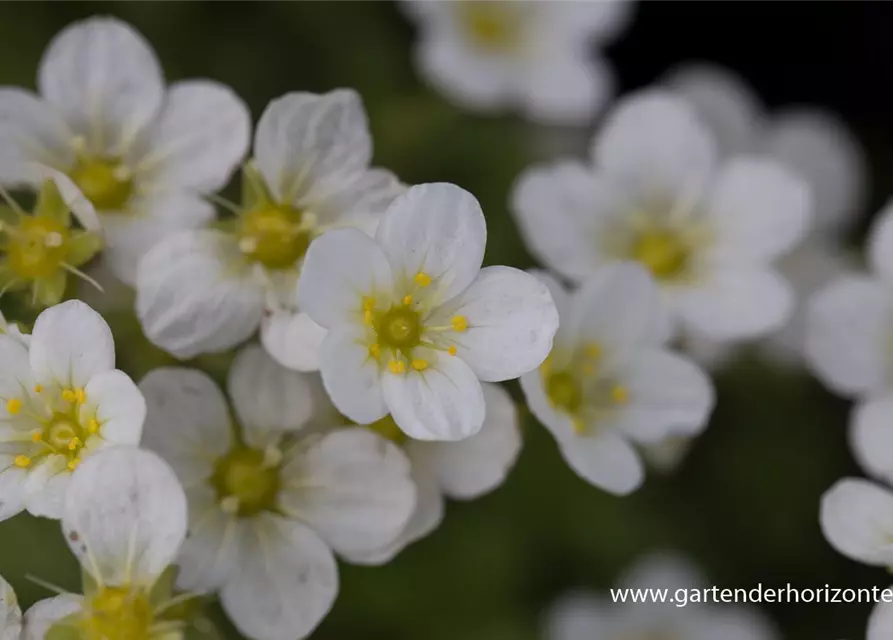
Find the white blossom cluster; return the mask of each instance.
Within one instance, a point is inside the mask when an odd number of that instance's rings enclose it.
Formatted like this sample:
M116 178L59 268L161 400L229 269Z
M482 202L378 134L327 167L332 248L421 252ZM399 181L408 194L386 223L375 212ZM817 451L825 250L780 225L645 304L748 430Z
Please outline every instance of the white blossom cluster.
M338 561L379 566L439 526L447 498L471 501L504 482L523 446L518 405L502 382L519 379L521 396L577 476L611 494L628 495L644 483L647 463L670 462L707 427L717 397L703 365L747 340L804 357L829 388L860 400L852 424L852 446L868 473L893 484L893 209L883 214L870 239L871 276L843 275L840 229L859 207L864 189L861 153L844 126L816 111L769 115L741 81L713 67L682 68L656 84L620 98L604 115L586 156L533 165L521 174L506 199L527 246L546 271L484 265L487 222L476 196L451 183L408 185L372 162L373 144L361 97L355 91L293 92L271 100L253 127L249 109L233 90L209 79L167 83L153 49L133 27L111 18L94 18L67 27L48 44L37 77L38 93L0 86L0 182L7 207L0 211L0 290L42 310L28 329L0 315L0 520L22 513L59 520L65 539L84 570L83 590L43 600L22 614L10 586L0 578L1 640L184 640L198 602L216 596L235 627L252 640L296 640L309 636L328 614L339 592ZM613 95L612 74L590 49L616 38L631 16L628 2L421 2L403 3L420 28L417 64L427 81L463 107L487 111L516 110L533 121L585 125ZM642 637L774 639L772 627L750 611L702 611L698 616L620 615L588 595L557 606L545 636L559 640ZM843 553L869 564L893 566L893 491L863 480L843 480L824 497L821 520L828 539ZM71 280L133 289L133 310L147 339L182 364L155 368L137 383L116 367L113 333L100 313L72 295ZM689 569L664 557L622 584L696 583ZM224 381L215 380L192 359L213 353L233 356ZM893 633L893 611L880 607L871 620L869 639ZM123 303L81 286L77 293L100 310ZM239 173L240 203L218 194ZM7 188L35 193L30 211L9 195Z

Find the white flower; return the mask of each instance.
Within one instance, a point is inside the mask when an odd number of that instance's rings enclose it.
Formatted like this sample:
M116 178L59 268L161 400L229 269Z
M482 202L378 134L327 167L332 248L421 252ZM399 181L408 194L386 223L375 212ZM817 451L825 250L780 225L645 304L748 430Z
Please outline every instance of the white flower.
M68 546L79 560L86 578L83 596L67 594L39 602L26 612L23 640L42 640L46 637L166 640L182 638L182 623L164 615L175 602L155 586L175 558L186 536L187 506L183 489L170 467L154 454L134 447L113 447L85 461L71 479L71 490L65 499L62 528Z
M486 406L486 417L480 432L473 436L457 442L433 442L408 439L389 415L369 425L365 426L403 449L411 465L411 473L416 489L416 506L411 518L398 538L385 546L351 558L355 562L367 564L379 564L389 561L407 546L433 532L443 520L445 508L445 498L460 500L473 500L496 489L505 479L516 460L521 448L522 442L515 405L508 393L498 384L484 383L482 387ZM314 385L315 403L314 426L326 431L343 426L344 419L331 404L320 385Z
M320 369L325 387L339 411L357 424L369 424L389 414L409 437L424 440L460 440L478 433L484 421L485 407L479 380L500 381L517 377L537 367L548 354L559 319L546 287L528 274L505 266L481 268L486 238L486 226L480 206L471 194L451 184L431 184L411 187L385 213L373 239L355 230L336 230L323 235L309 249L297 294L309 316L329 331L322 344Z
M886 640L893 635L893 603L885 602L880 602L874 608L869 618L866 636L866 640ZM888 590L893 591L893 587L888 587Z
M823 533L830 544L840 553L863 564L885 567L893 566L893 491L874 482L855 478L846 478L839 481L823 495L821 503L820 520Z
M192 592L220 591L222 605L242 633L256 640L292 640L308 635L329 611L338 590L338 576L333 551L349 560L396 540L414 510L415 494L407 459L395 446L367 430L358 428L297 438L312 412L310 391L303 375L280 367L258 346L249 346L238 355L229 374L228 390L236 420L232 421L226 400L211 379L199 371L177 368L155 369L140 384L149 405L145 443L171 463L187 490L190 507L190 534L178 563L181 569L177 584Z
M22 616L15 592L2 576L0 576L0 640L20 640L22 625Z
M315 370L320 329L296 309L295 286L307 248L317 235L335 226L367 225L402 189L391 173L369 167L373 146L361 100L353 90L339 90L326 94L292 93L271 102L257 124L253 163L244 168L242 204L237 217L222 228L181 232L159 243L141 262L137 280L137 313L150 341L180 358L226 350L243 341L261 327L264 345L280 363L297 369ZM269 314L261 326L266 306Z
M139 443L145 415L145 403L138 389L126 374L116 369L113 338L110 329L101 316L80 301L68 301L44 311L37 318L28 348L8 336L0 336L0 501L0 520L10 517L25 509L35 515L53 518L61 517L64 496L72 474L80 462L98 450L111 444L135 445Z
M742 605L718 605L707 603L693 603L683 607L671 602L625 604L614 602L606 595L584 592L567 595L557 602L548 613L545 625L545 640L625 640L629 638L660 638L664 640L690 640L694 638L718 638L740 640L775 640L779 637L775 628L759 610ZM674 556L653 554L640 561L618 582L617 589L666 589L672 597L677 589L700 589L707 585L686 560Z
M25 169L36 162L67 176L97 209L108 247L104 255L117 276L132 285L138 259L153 243L175 230L201 226L213 218L215 209L199 195L223 187L248 146L251 119L244 104L229 88L208 80L179 81L166 90L160 66L149 44L130 26L112 18L93 18L68 26L52 40L43 57L38 76L40 97L20 88L0 88L0 179L11 184L35 179L33 173Z
M421 27L421 40L417 52L417 66L426 79L460 105L476 110L495 111L515 107L533 120L559 124L585 123L591 120L613 92L613 74L603 61L592 56L593 44L604 45L626 28L632 3L621 0L570 2L513 2L480 0L464 2L441 2L429 0L415 0L405 3L406 11Z
M651 90L624 99L608 117L592 148L592 167L569 161L529 170L521 176L513 192L513 208L528 246L542 262L572 280L582 281L602 265L622 260L635 260L646 266L661 286L663 299L686 331L716 340L738 340L763 334L785 323L794 302L790 287L771 266L772 261L788 252L805 233L810 213L809 191L804 181L773 160L745 155L719 163L713 138L686 102L667 93Z
M644 468L633 443L656 443L669 436L692 436L703 430L714 403L714 393L710 381L695 364L667 349L658 289L645 270L636 264L626 263L603 268L570 297L557 282L544 275L560 313L561 323L552 352L540 368L522 377L521 384L532 412L552 432L567 463L585 480L615 494L628 494L643 482Z

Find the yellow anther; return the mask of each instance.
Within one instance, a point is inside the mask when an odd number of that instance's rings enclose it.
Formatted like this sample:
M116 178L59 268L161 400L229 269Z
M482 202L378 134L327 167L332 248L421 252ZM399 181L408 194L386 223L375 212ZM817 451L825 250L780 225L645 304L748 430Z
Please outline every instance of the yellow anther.
M43 390L43 389L42 385L38 384L34 386L33 390L37 393L41 393Z
M367 296L363 298L363 310L369 311L373 310L375 305L375 298Z
M588 363L583 365L582 370L585 375L593 375L595 372L595 368L592 364L588 364Z
M413 301L413 299L412 295L405 295L402 301L404 305L411 305Z
M615 385L611 390L611 398L614 403L619 404L625 404L629 399L629 392L627 388L621 385Z
M68 462L67 466L70 471L74 472L79 465L81 461L77 459L73 459Z
M457 347L453 345L452 345L448 348L448 352L451 356L455 356L457 353Z
M398 360L390 360L388 364L389 369L391 373L396 374L400 374L404 373L405 369L405 362Z
M69 441L68 446L69 451L73 451L80 447L83 443L78 437L74 437Z
M9 414L16 415L21 411L22 407L22 401L17 398L13 398L8 400L6 404L6 408Z
M414 282L422 287L426 287L430 285L432 281L431 277L426 273L422 272L418 272L414 277Z
M376 343L374 343L369 346L369 352L370 356L376 359L380 357L380 346Z
M36 443L40 442L42 439L42 434L40 430L36 431L32 434L32 441Z
M423 359L415 359L410 363L414 369L418 371L423 371L428 368L428 362Z
M72 403L77 400L77 395L73 389L64 389L62 392L62 398L67 402Z
M364 322L367 326L372 324L372 315L373 317L372 311L368 309L364 311Z
M20 468L28 468L31 464L31 460L28 456L22 455L17 455L14 460L15 465Z
M587 357L592 359L596 359L600 357L602 353L601 347L597 344L588 344L585 349L585 353Z
M456 315L451 320L451 324L454 330L458 332L464 332L468 327L468 321L466 317L462 315Z
M88 422L88 431L90 434L94 434L98 432L100 426L98 421L94 418Z
M84 388L76 388L75 391L75 398L78 403L83 404L86 400L86 394Z

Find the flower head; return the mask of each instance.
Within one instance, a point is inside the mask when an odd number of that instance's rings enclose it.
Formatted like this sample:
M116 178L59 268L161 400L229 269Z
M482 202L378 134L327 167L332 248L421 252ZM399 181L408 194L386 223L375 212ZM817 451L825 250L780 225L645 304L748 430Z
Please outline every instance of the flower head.
M400 534L414 509L415 493L407 460L395 446L367 430L358 428L323 434L300 434L312 412L310 391L303 375L282 368L256 345L241 350L230 371L228 389L236 420L231 420L227 401L212 380L198 371L174 368L153 370L140 384L149 406L146 444L170 462L187 489L190 507L190 535L179 560L179 585L189 591L219 591L224 608L241 632L257 640L305 637L329 611L339 587L333 551L347 558L387 545Z
M426 79L460 105L479 110L494 111L515 107L533 120L563 124L585 123L591 119L613 92L613 80L603 61L591 58L592 44L605 45L627 25L631 3L613 0L598 2L519 2L484 0L449 2L413 0L404 4L409 15L419 23L421 35L417 56L418 67Z
M186 536L187 506L183 489L170 467L155 454L132 447L113 447L87 460L72 478L71 489L65 500L62 518L63 533L70 549L80 561L85 576L83 596L67 594L37 603L25 615L25 638L62 637L89 640L157 640L178 636L184 625L169 614L174 603L167 599L166 587L159 584L163 575L176 556Z
M666 337L657 288L644 269L636 264L622 264L603 268L571 297L552 279L540 276L549 286L562 319L553 350L540 368L520 378L531 411L552 432L567 463L586 480L615 494L626 494L637 488L643 480L643 465L632 443L656 443L671 435L692 436L705 427L715 399L710 381L696 365L664 348Z
M645 266L660 285L665 303L687 331L718 341L738 340L763 334L784 324L792 310L793 296L787 283L772 269L771 262L788 252L805 233L810 213L810 195L806 183L778 162L755 156L739 156L718 165L714 140L685 101L660 91L648 91L624 99L609 116L593 147L593 167L569 161L531 169L520 177L513 194L513 208L526 241L539 259L573 281L583 281L602 265L629 259Z
M19 640L21 635L22 625L22 617L21 612L15 592L2 576L0 576L0 640Z
M138 389L126 374L114 368L114 342L108 326L98 314L81 302L69 301L48 309L38 316L28 349L10 336L0 336L0 483L3 489L0 517L8 518L25 508L34 515L56 518L61 516L64 496L74 470L93 453L111 444L139 444L145 413L145 403Z
M479 380L496 381L514 378L538 366L547 354L559 320L546 287L528 274L504 266L481 269L487 228L479 205L472 195L451 184L431 184L412 187L395 201L383 217L373 239L353 229L328 232L310 247L297 294L310 318L329 331L322 344L320 368L325 386L338 410L357 424L369 424L390 414L399 428L412 438L428 440L461 440L480 431L486 410Z
M261 327L264 345L284 364L299 369L315 369L320 329L299 312L294 290L309 244L324 230L338 226L369 225L402 188L391 173L369 167L373 147L360 98L353 90L339 90L323 95L292 93L271 102L260 119L255 136L253 160L243 169L242 205L235 207L237 216L217 228L176 234L160 243L142 260L137 285L137 312L149 339L180 358L232 348Z
M68 26L52 40L42 59L38 79L40 97L19 88L0 88L0 106L7 115L0 126L0 180L7 183L33 182L33 173L24 169L36 162L68 178L97 210L108 245L104 255L116 275L132 285L137 262L148 247L175 230L200 226L212 219L215 211L200 195L224 186L249 144L250 122L247 108L229 88L208 80L179 81L166 90L162 73L154 52L142 36L126 23L110 18L93 18Z

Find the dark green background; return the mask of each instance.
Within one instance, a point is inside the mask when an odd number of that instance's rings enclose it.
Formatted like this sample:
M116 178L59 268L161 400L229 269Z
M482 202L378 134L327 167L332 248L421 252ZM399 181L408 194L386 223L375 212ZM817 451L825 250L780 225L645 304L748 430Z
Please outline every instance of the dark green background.
M653 474L643 489L630 498L613 498L579 480L563 463L550 436L530 418L524 422L525 449L506 486L476 503L450 505L447 521L437 532L383 568L342 567L342 590L334 609L313 638L413 640L526 640L535 638L544 607L565 590L577 586L606 588L637 555L656 549L679 549L698 561L714 583L722 587L799 586L869 587L893 582L885 572L864 567L837 555L822 539L817 519L819 497L838 477L859 473L846 446L847 403L832 397L803 372L777 370L748 356L717 378L719 404L709 428L678 473L668 478ZM505 207L512 180L537 154L532 138L547 133L515 119L482 117L461 113L423 86L411 68L412 29L393 4L382 2L200 3L196 2L56 3L0 3L0 83L33 87L40 53L56 31L71 21L95 14L113 14L133 23L154 44L169 79L206 76L230 84L250 104L255 119L269 100L291 90L324 91L341 86L355 87L365 99L375 140L376 163L394 170L405 182L450 181L469 189L482 201L490 229L487 262L532 266ZM676 62L690 58L713 59L742 71L771 103L810 102L832 107L850 120L869 150L875 171L874 204L884 197L890 165L893 66L888 44L893 12L883 3L654 3L639 7L637 20L627 37L609 50L624 90L647 84ZM0 572L12 582L25 605L50 594L24 578L28 574L73 590L78 588L77 565L64 546L57 523L20 516L0 525ZM870 605L781 605L766 608L790 639L862 637ZM113 316L121 365L136 378L168 359L138 340L134 320ZM219 372L226 359L206 357L198 366ZM563 134L583 149L589 130ZM16 320L21 309L8 297L1 306ZM854 247L865 227L864 219L853 234Z

